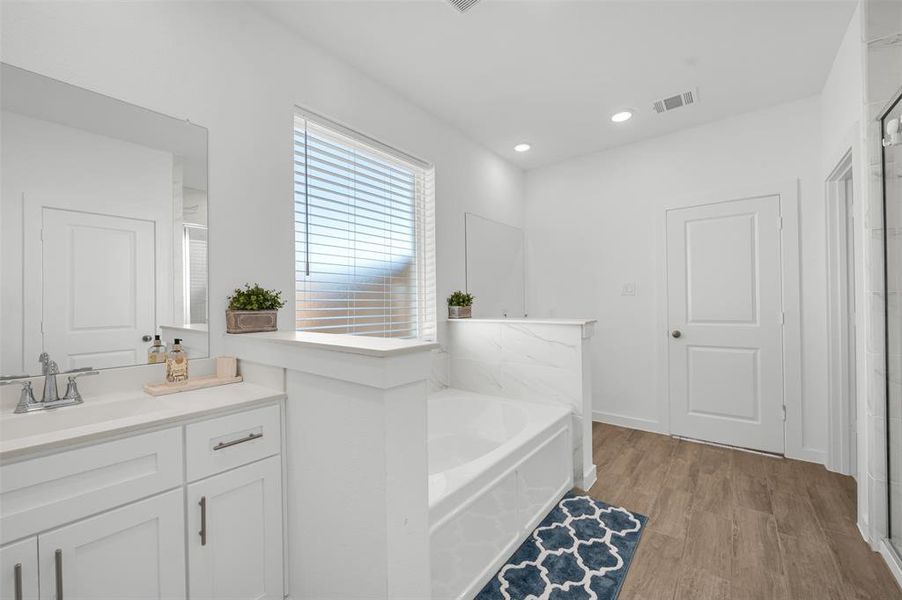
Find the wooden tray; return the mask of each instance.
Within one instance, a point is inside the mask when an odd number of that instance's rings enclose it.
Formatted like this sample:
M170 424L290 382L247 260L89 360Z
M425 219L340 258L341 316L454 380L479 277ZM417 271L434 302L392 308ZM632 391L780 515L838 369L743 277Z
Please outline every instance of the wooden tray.
M241 382L243 378L242 376L228 377L219 377L212 375L188 379L186 382L172 383L144 384L144 391L153 396L159 396L224 385Z

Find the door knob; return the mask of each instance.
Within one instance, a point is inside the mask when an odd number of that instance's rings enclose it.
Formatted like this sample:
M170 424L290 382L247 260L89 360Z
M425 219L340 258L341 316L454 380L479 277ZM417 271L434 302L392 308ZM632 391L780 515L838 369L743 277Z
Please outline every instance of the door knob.
M149 342L153 340L153 337L150 335L143 335L142 337L142 341L145 342Z
M675 330L672 331L671 334L673 338L680 338L682 334L680 330L675 329Z

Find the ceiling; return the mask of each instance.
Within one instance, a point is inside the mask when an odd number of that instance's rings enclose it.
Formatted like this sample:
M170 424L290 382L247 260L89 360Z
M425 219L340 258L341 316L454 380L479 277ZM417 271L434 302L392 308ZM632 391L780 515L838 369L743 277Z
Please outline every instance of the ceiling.
M293 1L255 1L255 5L271 17L398 92L522 168L529 169L787 101L803 98L820 92L853 11L855 0L803 1L548 0L544 1L483 0L462 15L444 0L315 0ZM698 103L659 115L651 107L655 100L689 90L697 91ZM624 108L634 109L634 118L623 124L611 123L610 114ZM514 144L529 142L533 150L516 154Z

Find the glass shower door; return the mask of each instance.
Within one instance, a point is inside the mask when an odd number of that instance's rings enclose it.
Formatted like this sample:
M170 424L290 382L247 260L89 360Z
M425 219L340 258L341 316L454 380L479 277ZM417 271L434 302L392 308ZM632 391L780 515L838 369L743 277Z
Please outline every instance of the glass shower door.
M899 298L902 294L902 134L900 130L900 117L902 113L902 99L899 99L883 119L884 143L883 153L884 231L886 290L886 338L888 454L889 480L889 508L890 540L898 553L902 555L902 303Z

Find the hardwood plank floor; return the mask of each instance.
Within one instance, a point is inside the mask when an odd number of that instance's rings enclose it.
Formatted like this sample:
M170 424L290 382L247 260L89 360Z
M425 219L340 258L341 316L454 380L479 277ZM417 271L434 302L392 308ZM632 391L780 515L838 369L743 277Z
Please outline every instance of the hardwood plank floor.
M595 423L593 429L594 456L599 480L589 493L594 497L648 515L649 522L620 595L620 600L902 600L902 593L881 557L870 550L858 533L855 521L855 485L853 479L828 472L822 466L677 440L666 436Z

